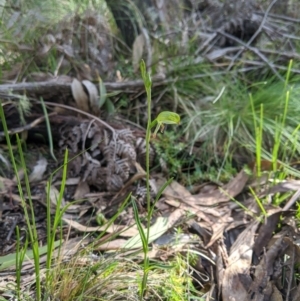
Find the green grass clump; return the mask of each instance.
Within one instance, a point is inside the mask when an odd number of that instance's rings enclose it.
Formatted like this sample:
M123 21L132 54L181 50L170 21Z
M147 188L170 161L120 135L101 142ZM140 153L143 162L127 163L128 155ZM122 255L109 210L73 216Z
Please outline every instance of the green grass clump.
M122 256L122 254L116 254L109 256L92 256L86 251L78 254L67 262L58 262L54 265L51 273L52 277L52 284L47 294L49 298L68 301L81 300L125 300L130 300L135 301L139 300L139 292L144 270L131 258ZM192 282L193 280L189 272L189 264L182 256L178 255L168 263L173 269L154 269L149 271L149 276L147 284L147 292L145 296L145 300L161 300L184 301L189 300L190 296L199 297L200 293L196 292Z
M298 84L290 82L289 84L271 81L259 83L254 87L248 87L240 82L232 83L224 82L217 91L224 87L222 95L215 101L213 100L205 104L200 104L198 109L192 112L189 108L185 114L192 117L187 118L185 132L188 132L190 137L194 137L193 142L202 141L207 151L216 156L222 156L229 159L232 156L243 155L246 162L250 162L255 159L256 148L257 126L261 128L261 138L262 158L271 160L274 144L278 145L277 155L279 160L287 161L291 160L300 150L300 145L297 138L299 125L298 118L300 111L299 103L300 87Z

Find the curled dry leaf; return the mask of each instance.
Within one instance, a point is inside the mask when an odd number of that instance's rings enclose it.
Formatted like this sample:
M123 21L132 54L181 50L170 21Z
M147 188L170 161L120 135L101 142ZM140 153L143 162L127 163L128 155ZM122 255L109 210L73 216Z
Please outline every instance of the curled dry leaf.
M42 45L38 52L38 55L41 56L46 55L54 45L55 45L56 41L55 37L51 34L47 34L40 41Z
M98 115L99 111L99 96L98 91L96 87L93 83L88 80L84 80L83 79L82 84L86 89L88 93L89 99L90 108L91 108L93 114Z
M57 204L59 197L59 192L57 188L52 185L49 190L49 197L52 205L55 205L52 207L56 207L57 205ZM60 208L63 208L65 206L65 202L64 197L61 202L61 204ZM47 187L45 187L46 191L47 194L48 192L48 191Z
M86 194L90 192L90 188L87 182L81 181L79 182L81 183L78 183L76 190L74 194L74 200L78 200L84 198Z
M222 296L223 300L248 300L248 292L245 287L244 282L240 279L239 275L249 275L250 271L253 249L255 233L259 223L255 221L248 226L239 236L232 246L230 252L227 265L223 275L223 279L219 279L222 284Z
M2 162L5 166L8 170L9 169L11 168L11 164L10 163L7 159L2 153L0 149L0 163Z
M234 178L228 183L222 187L221 187L217 190L210 193L202 194L202 193L195 195L191 196L185 200L196 205L205 206L211 206L230 201L233 198L239 194L244 188L249 178L249 174L248 176L243 170L238 173L236 177Z
M41 181L45 172L47 168L48 163L46 159L44 158L42 158L38 160L31 173L29 176L29 181L32 182L36 182Z
M77 106L77 108L85 112L89 112L89 98L87 94L85 92L81 83L75 77L71 85L72 94Z
M63 53L69 57L69 58L73 58L75 57L74 52L74 50L70 45L64 44L62 46Z

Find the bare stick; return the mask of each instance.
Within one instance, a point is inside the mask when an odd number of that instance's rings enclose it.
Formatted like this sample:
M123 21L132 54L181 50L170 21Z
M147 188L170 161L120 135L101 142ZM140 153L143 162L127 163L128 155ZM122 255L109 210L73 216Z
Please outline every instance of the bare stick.
M247 49L259 34L260 34L263 27L266 21L268 15L273 6L277 1L278 0L273 0L269 6L268 7L265 13L261 23L258 29L257 30L250 39L245 46ZM244 50L242 49L234 56L231 63L227 68L228 72L233 66L235 61L241 54Z
M274 67L262 53L256 48L248 45L239 39L227 33L218 30L217 32L222 35L242 45L247 49L253 52L254 53L264 61L269 67L272 71L277 77L280 81L284 81L284 80L280 74L278 73Z
M21 127L15 128L11 130L8 131L8 134L11 135L19 133L26 131L27 131L33 128L45 120L45 116L41 116L32 122L28 124ZM48 114L49 118L51 116L57 115L57 113L55 112ZM0 132L0 137L5 137L5 132Z

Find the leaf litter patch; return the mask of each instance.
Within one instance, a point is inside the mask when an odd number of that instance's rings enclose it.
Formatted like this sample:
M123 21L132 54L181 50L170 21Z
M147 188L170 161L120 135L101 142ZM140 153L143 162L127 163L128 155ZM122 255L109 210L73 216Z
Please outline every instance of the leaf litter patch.
M207 193L200 193L193 195L181 185L174 181L167 187L157 205L157 213L150 231L150 236L152 248L149 256L153 260L167 261L178 252L196 254L197 259L189 268L195 281L208 289L206 294L216 298L221 295L223 300L229 300L233 296L242 296L244 300L270 300L276 296L284 297L288 296L289 300L296 300L299 296L299 285L296 275L300 257L298 227L292 211L264 203L266 214L262 214L254 196L250 195L248 190L249 176L243 170L227 184ZM95 200L105 198L105 193L100 197L101 192L93 194L86 183L73 176L68 178L67 186L74 186L72 198L64 200L69 202L76 193L81 196L82 202L78 204L71 204L63 216L65 233L69 232L64 247L72 242L72 236L76 235L79 246L82 242L80 236L92 233L85 238L85 248L92 244L94 252L118 252L118 256L130 256L134 251L136 260L143 255L136 251L140 249L139 236L131 210L126 208L126 219L121 219L110 225L92 226L86 217L93 210L98 209L100 214L102 208ZM14 249L14 228L17 224L21 225L15 214L21 216L21 209L15 191L16 181L1 177L1 221L2 225L1 238L5 243L2 252L11 253ZM271 197L275 194L291 191L297 193L300 187L299 181L292 180L283 182L261 191L260 197ZM14 271L14 260L9 264L8 258L2 255L0 269ZM152 174L152 180L157 190L166 181L161 174ZM56 195L59 191L54 187L60 184L58 176L51 189L51 205L55 206ZM38 159L32 169L41 177L44 159ZM33 189L33 198L36 204L46 204L41 195L36 193L37 189ZM31 177L31 184L42 188L43 178ZM173 231L180 226L185 230L186 235L180 235ZM106 233L98 242L93 239L96 233ZM32 269L26 260L23 267L24 271ZM117 192L105 191L111 196ZM40 227L45 227L44 221L40 223ZM44 234L40 232L41 244ZM242 201L234 201L242 198ZM241 207L245 206L248 210Z

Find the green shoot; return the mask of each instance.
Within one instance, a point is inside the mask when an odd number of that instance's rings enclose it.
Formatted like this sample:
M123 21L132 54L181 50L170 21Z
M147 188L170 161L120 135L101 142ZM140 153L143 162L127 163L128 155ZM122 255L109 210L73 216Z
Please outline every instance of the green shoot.
M150 269L150 264L148 255L150 234L151 219L153 212L155 204L159 198L162 192L165 188L172 180L172 179L165 184L159 192L157 196L153 205L151 206L150 178L150 165L149 161L150 149L151 129L156 125L156 128L153 136L155 137L159 129L163 128L164 124L179 124L180 120L180 116L175 113L166 111L159 114L157 118L153 121L151 121L151 90L152 82L150 74L146 70L146 66L144 61L141 61L140 68L145 87L147 98L147 112L148 118L146 134L146 177L147 199L147 226L146 235L139 218L138 212L135 202L133 206L135 218L138 228L142 243L144 256L143 265L143 277L141 282L140 291L140 300L142 301L146 293L148 277Z

